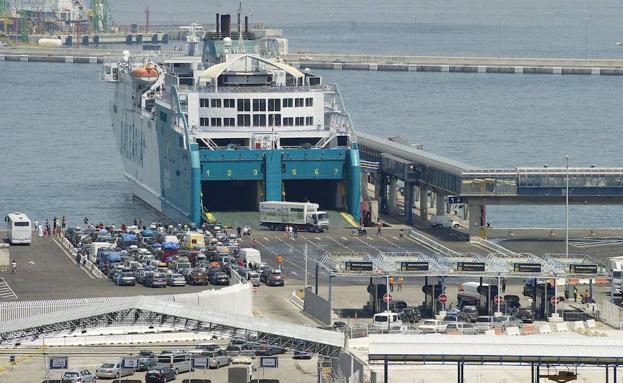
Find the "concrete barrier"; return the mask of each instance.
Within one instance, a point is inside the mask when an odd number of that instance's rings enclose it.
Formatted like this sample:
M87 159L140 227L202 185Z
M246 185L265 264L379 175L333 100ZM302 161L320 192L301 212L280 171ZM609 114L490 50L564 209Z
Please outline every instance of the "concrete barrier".
M564 322L562 323L556 323L556 327L555 325L556 331L561 333L564 332L568 332L569 330L567 325L568 324Z
M547 324L542 324L544 325L539 325L538 331L539 329L539 334L549 334L553 331L551 329L551 325Z

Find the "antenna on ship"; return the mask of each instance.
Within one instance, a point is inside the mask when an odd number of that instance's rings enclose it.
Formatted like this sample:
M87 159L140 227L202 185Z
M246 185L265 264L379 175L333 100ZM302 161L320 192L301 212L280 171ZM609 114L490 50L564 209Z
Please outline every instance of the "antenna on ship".
M242 4L242 1L239 2L238 15L238 52L243 54L246 53L244 47L243 39L243 35L241 25Z

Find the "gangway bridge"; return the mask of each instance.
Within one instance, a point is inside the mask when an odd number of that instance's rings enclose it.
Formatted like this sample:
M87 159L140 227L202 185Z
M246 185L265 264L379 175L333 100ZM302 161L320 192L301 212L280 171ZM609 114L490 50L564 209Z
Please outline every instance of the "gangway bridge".
M242 337L292 350L306 351L329 357L337 357L344 344L344 335L337 332L250 316L208 311L201 307L161 300L156 297L140 296L127 298L120 297L117 302L104 302L31 316L16 320L0 322L0 345L9 345L53 335L65 335L81 329L112 326L167 326L181 331L212 332L228 337Z
M402 139L386 138L358 131L357 135L362 167L375 185L375 197L379 202L381 212L394 212L398 209L397 200L400 182L404 183L404 216L407 223L413 224L413 208L418 206L421 220L428 220L428 208L434 203L437 215L448 212L450 203L465 204L469 225L470 239L486 237L486 205L519 204L539 205L548 204L565 204L568 183L569 204L623 204L623 168L611 167L551 167L481 168L428 152L410 145Z

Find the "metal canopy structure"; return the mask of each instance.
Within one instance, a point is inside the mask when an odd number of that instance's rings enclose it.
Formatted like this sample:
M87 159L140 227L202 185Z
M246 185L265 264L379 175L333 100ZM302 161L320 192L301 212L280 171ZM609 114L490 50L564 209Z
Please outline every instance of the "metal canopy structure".
M28 317L21 320L0 322L0 344L9 344L31 339L36 339L49 335L59 335L81 329L121 325L160 326L164 325L182 330L198 332L217 332L229 337L243 337L293 350L305 351L333 357L338 355L344 344L344 334L316 328L243 315L233 315L207 311L199 307L164 301L151 297L140 296L130 300L124 300L117 302L108 302Z
M483 255L473 253L465 254L458 253L446 254L435 252L428 254L417 252L380 252L376 254L357 252L340 252L336 253L326 252L321 258L319 265L333 276L348 277L360 277L388 275L419 276L470 276L520 278L610 278L607 266L585 255L544 254L540 256L529 253L491 253Z
M369 348L369 361L434 362L440 363L461 362L477 364L494 363L570 365L586 365L599 366L623 364L623 337L612 338L541 336L537 337L527 336L520 337L504 336L469 336L451 337L420 335L386 334L382 335L370 335Z

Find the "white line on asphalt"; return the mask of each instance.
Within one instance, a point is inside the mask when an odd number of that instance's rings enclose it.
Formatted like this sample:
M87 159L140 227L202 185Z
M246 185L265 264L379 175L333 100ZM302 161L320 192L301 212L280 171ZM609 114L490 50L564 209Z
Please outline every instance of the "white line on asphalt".
M358 237L354 237L358 240L368 246L376 250L380 253L384 252L383 251L377 248L371 244L367 242L364 241Z
M315 238L317 241L321 241L321 238L316 236Z
M347 238L346 237L342 237L340 238L344 241L347 241Z
M294 271L290 271L291 273L292 274L296 276L299 276L297 275L299 274Z
M399 245L394 243L383 237L381 237L381 239L386 241L387 242L400 249L406 252L409 252L409 250ZM396 238L394 237L393 237L394 239Z
M356 252L355 250L338 241L330 236L327 236L327 238L328 238L336 243L341 246L345 248L350 251L355 252Z
M75 262L75 259L71 253L64 248L63 247L56 239L57 238L53 238L53 240L65 255L73 262ZM90 273L89 272L86 268L80 267L79 268L83 271L92 279L96 279L96 277Z
M290 261L285 257L283 259L284 262L302 270L304 270L305 269L301 267L295 263L294 263ZM276 256L280 255L272 249L267 246L263 245L265 244L258 243L258 245L259 245L266 249ZM283 242L281 239L277 238L278 239Z
M263 239L268 242L270 240L268 238L264 237Z
M13 300L18 298L17 296L4 279L5 278L0 278L0 296L2 299L9 300Z

